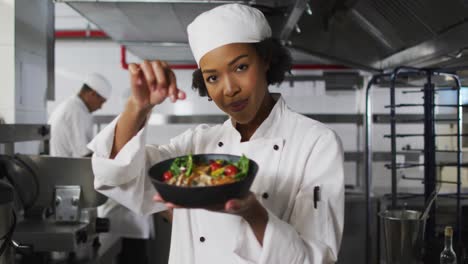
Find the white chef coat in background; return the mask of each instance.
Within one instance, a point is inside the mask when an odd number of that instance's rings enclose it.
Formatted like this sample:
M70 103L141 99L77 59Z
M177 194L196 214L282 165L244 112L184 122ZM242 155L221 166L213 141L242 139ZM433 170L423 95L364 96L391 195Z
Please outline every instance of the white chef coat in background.
M93 119L89 110L83 101L78 95L74 95L57 106L51 115L48 122L51 128L50 149L51 156L70 157L84 157L92 152L87 148L87 144L92 140L93 134Z
M336 261L341 241L344 217L344 195L343 152L340 140L334 132L323 124L293 112L286 105L283 99L279 98L267 119L266 118L248 142L240 142L241 136L229 120L223 124L214 126L201 125L174 138L166 145L149 145L145 147L146 127L128 142L113 160L109 158L113 142L115 127L118 118L106 127L88 146L95 152L92 159L96 190L108 196L134 211L143 214L151 214L165 209L164 204L156 203L151 199L156 193L147 174L148 168L153 164L165 159L185 154L220 153L239 155L244 154L258 163L259 170L251 189L268 212L268 223L266 228L262 247L257 241L253 232L245 220L238 216L198 209L174 209L170 257L169 264L185 264L192 263L207 264L232 263L295 264L330 263ZM314 189L317 185L321 190L321 199L314 208Z

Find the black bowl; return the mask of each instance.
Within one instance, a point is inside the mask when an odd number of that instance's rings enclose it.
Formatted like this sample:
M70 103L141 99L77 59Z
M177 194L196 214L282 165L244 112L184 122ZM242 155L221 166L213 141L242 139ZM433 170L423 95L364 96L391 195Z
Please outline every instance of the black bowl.
M249 169L247 175L244 179L233 183L213 186L193 187L185 187L166 184L162 178L165 171L169 170L170 167L175 158L173 158L158 163L152 166L149 171L149 175L153 184L160 195L164 200L184 207L201 207L219 204L223 204L230 199L236 198L240 198L248 194L251 184L252 184L258 170L258 165L254 161L249 159ZM216 160L220 159L233 162L237 162L240 158L239 156L224 154L196 154L198 155L192 155L194 163L209 163L210 160Z

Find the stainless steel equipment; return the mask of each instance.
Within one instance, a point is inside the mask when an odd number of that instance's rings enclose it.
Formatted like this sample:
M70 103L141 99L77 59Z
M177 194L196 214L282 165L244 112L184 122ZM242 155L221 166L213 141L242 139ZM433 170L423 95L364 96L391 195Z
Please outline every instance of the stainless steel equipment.
M5 182L0 179L0 264L8 264L13 262L13 250L11 244L11 237L14 226L13 211L13 190L11 186Z
M378 214L383 220L385 246L386 252L386 264L393 264L416 263L422 263L422 254L424 242L424 237L426 218L421 218L421 212L409 210L388 210Z
M14 146L14 142L39 141L44 141L44 153L49 154L50 125L40 124L0 124L0 144L3 144L5 147L5 154L13 155L15 153Z
M73 258L81 263L92 263L100 261L100 257L105 256L112 259L120 250L121 245L119 238L111 236L102 236L98 234L109 230L109 223L108 219L97 218L97 207L108 199L94 190L93 182L94 178L90 158L64 158L44 156L35 156L17 155L15 156L2 156L1 162L7 173L7 177L15 188L15 192L24 209L24 213L19 217L13 237L18 244L29 245L30 254L46 254L49 260L43 263L55 263L54 261ZM34 259L33 263L37 263Z
M93 240L99 231L106 231L101 229L102 222L97 218L96 207L105 202L106 198L94 190L93 183L94 177L92 172L90 159L82 158L62 158L43 156L18 156L21 160L35 172L39 183L39 193L33 206L34 210L19 223L14 237L20 242L34 245L34 249L40 251L75 251L82 244Z

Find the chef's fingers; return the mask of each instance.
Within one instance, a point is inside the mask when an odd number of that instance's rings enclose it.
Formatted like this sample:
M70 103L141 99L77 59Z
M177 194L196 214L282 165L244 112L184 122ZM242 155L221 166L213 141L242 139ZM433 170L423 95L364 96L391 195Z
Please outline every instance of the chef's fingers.
M176 205L172 203L166 202L165 204L167 208L173 209L176 208L184 208L184 207L177 205Z
M139 106L143 107L147 107L149 102L149 97L150 93L143 71L140 66L141 65L135 64L130 64L129 67L130 79L132 95L133 97L139 105Z
M174 73L171 69L169 65L164 61L161 62L162 67L166 70L165 72L168 79L168 95L170 98L171 102L175 102L177 99L177 86L176 77Z
M169 94L171 98L171 101L175 102L177 100L182 100L186 99L186 93L178 88L177 85L177 81L175 73L165 61L161 61L161 63L165 69L167 69L168 76L169 80Z
M143 74L139 65L132 63L130 64L129 65L129 69L132 92L134 93L136 92L138 93L142 87L143 85L143 79L142 81Z
M251 192L244 197L237 199L232 199L228 200L225 204L224 210L230 213L238 214L243 212L250 208L255 201L256 199L255 195Z
M177 100L184 100L186 97L186 93L183 91L177 88L177 84L176 77L173 71L171 71L171 76L170 74L171 82L170 91L172 91L171 98L172 101L172 95L174 98L174 102Z
M157 84L157 89L162 89L167 90L168 88L168 86L167 69L164 67L162 62L158 60L154 61L152 61L151 64L154 74L156 78Z
M140 64L140 66L144 74L146 83L147 84L150 91L152 92L156 90L157 86L157 80L151 64L149 61L145 60L144 62Z
M182 100L186 99L186 93L184 91L180 90L179 90L177 94L178 98L178 99Z
M158 194L157 194L153 196L153 201L157 202L161 202L165 204L166 206L167 207L171 209L174 208L182 208L182 207L169 202L167 202Z
M153 200L157 202L165 202L162 197L158 194L157 194L153 196Z
M230 213L236 213L242 210L243 206L242 202L238 199L232 199L228 201L227 201L225 205L224 210Z
M179 91L177 88L176 77L174 73L175 72L170 71L169 74L170 80L171 80L169 88L169 92L171 101L174 102L178 99L179 99L178 96Z

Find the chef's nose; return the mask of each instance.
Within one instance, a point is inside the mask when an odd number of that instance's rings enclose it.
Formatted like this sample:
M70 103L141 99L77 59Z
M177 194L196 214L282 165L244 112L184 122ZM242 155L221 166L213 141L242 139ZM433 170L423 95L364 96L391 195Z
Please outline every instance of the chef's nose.
M225 78L224 89L224 95L227 96L232 97L237 94L240 90L240 88L236 81L232 78L228 76L228 77Z

